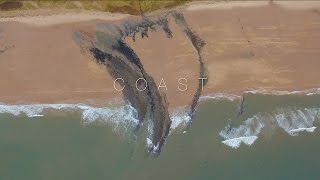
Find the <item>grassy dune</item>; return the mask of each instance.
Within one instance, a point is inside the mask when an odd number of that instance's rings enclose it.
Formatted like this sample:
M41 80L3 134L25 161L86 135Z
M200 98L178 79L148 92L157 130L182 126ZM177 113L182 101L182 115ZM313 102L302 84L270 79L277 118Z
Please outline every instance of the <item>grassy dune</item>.
M115 12L131 14L136 15L142 12L149 12L160 9L168 8L184 4L192 0L81 0L77 1L73 0L43 0L25 1L21 1L22 6L17 8L15 4L12 9L10 9L10 3L8 8L8 2L13 3L12 1L0 0L0 6L1 10L12 10L16 9L23 10L48 9L60 9L83 10L91 10L109 12ZM1 6L6 2L6 7L2 9Z

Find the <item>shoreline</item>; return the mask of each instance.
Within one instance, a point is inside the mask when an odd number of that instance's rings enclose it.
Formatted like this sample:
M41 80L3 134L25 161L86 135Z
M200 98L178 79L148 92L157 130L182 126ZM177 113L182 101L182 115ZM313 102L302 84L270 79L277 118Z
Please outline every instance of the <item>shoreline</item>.
M218 92L214 93L204 94L200 96L199 101L214 100L218 100L222 99L233 101L237 100L241 100L242 97L247 94L267 95L274 96L278 96L297 95L306 96L319 95L320 93L320 88L316 88L297 90L275 90L269 89L257 88L255 89L249 89L240 93L234 93L236 94L222 92ZM0 101L0 105L27 105L50 104L55 105L62 104L70 104L82 106L81 105L87 106L85 105L96 107L109 107L107 106L105 105L111 105L110 107L113 107L112 103L116 104L123 101L123 100L119 98L114 98L116 99L105 100L107 101L102 101L99 103L95 103L98 101L94 100L90 102L90 99L86 99L89 101L78 100L72 101L68 101L49 102L45 103L41 102L23 101L16 101L18 102L12 101L8 101L2 100ZM174 112L186 106L177 106L176 108L172 109L173 114Z

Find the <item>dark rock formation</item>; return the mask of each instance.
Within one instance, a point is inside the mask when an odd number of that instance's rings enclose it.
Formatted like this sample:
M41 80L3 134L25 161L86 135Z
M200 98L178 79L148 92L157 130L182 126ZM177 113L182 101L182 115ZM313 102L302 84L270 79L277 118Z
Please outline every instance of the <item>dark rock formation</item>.
M172 11L172 16L174 17L176 22L189 40L196 51L198 57L199 67L199 79L203 78L203 81L199 80L199 82L197 90L195 94L194 95L193 101L190 108L189 115L192 119L194 115L197 108L198 102L201 95L202 88L206 85L207 81L207 75L201 53L202 53L202 48L203 48L205 44L204 40L203 40L192 31L187 24L185 19L183 15L179 13L173 12ZM192 122L191 120L189 125L189 127Z
M206 77L205 70L201 55L201 49L205 43L190 30L182 14L175 12L170 12L161 17L148 17L143 16L141 20L136 21L132 20L119 25L107 24L99 24L95 40L89 38L78 32L73 34L74 39L82 48L86 52L92 55L97 63L104 64L112 77L125 79L125 82L119 81L120 85L125 87L123 91L124 98L137 110L137 118L142 122L146 118L151 120L151 131L150 138L153 145L149 147L149 151L157 155L159 154L169 132L171 124L168 109L168 105L165 94L161 94L158 90L153 78L146 73L139 58L133 50L124 42L124 38L131 37L134 41L137 34L143 38L147 38L150 31L156 31L160 29L166 33L167 38L172 38L172 33L169 26L168 20L168 16L173 17L190 42L195 49L198 57L200 72L199 77ZM198 103L202 88L202 82L199 82L199 86L197 91L194 96L189 115L193 116ZM145 79L147 83L147 88L143 91L139 91L136 87L136 80L140 78ZM137 85L143 88L144 82L141 83Z

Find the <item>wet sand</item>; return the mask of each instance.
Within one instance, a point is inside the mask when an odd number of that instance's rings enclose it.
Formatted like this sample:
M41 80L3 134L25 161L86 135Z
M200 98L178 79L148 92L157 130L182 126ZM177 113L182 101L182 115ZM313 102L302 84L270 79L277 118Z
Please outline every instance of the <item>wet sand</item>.
M320 26L319 6L315 3L308 7L291 5L295 2L288 2L284 7L277 4L245 5L238 7L231 2L220 7L215 5L206 6L194 4L188 8L177 10L183 12L189 26L204 40L206 44L203 50L203 58L208 74L208 82L202 95L221 92L241 95L247 89L300 90L320 87L320 81L318 68L320 64L319 57L320 38L319 34ZM102 104L113 98L122 98L122 94L113 90L113 79L102 66L97 65L91 58L82 53L80 48L72 41L71 34L77 30L93 36L95 25L98 21L88 22L73 22L74 20L66 21L62 24L55 20L36 25L34 18L24 19L9 20L14 22L6 22L1 18L0 29L0 47L11 47L0 54L0 102L7 103L58 103L65 102ZM162 32L153 32L148 39L134 41L126 40L141 59L147 73L152 76L157 84L163 77L168 88L166 94L170 109L190 104L194 92L197 87L195 83L199 70L195 52L178 28L171 22L175 37L168 40ZM177 80L180 76L185 76L188 80L188 90L185 94L177 90ZM120 19L109 21L116 23Z

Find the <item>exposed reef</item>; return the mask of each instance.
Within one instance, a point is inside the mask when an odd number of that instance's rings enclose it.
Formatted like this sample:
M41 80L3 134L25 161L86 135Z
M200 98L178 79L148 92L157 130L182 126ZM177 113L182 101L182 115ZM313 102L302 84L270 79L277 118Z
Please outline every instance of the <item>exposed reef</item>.
M188 26L182 14L175 12L170 12L161 16L147 17L143 16L140 20L131 20L118 25L108 23L98 24L98 30L95 35L95 39L91 38L80 32L76 32L72 35L74 39L86 53L90 54L98 63L105 65L109 73L114 79L121 78L127 81L117 81L121 86L125 86L122 92L125 100L129 102L137 111L137 118L141 123L146 119L150 120L150 131L149 138L153 144L149 146L149 152L158 155L169 133L171 122L168 109L168 103L166 99L166 94L160 92L154 80L145 70L137 54L125 43L124 39L128 37L135 41L137 34L144 38L148 38L148 32L161 30L165 32L167 38L172 38L173 34L169 27L168 18L173 18L176 23L194 48L198 56L199 68L199 78L206 78L206 73L201 55L201 50L205 42L192 32ZM192 118L196 109L203 86L206 82L199 81L199 85L192 102L188 115ZM139 81L137 86L142 88L136 89L136 82L138 78L146 79L147 87L144 81ZM144 91L138 90L143 89L146 87ZM138 125L137 130L140 129Z

